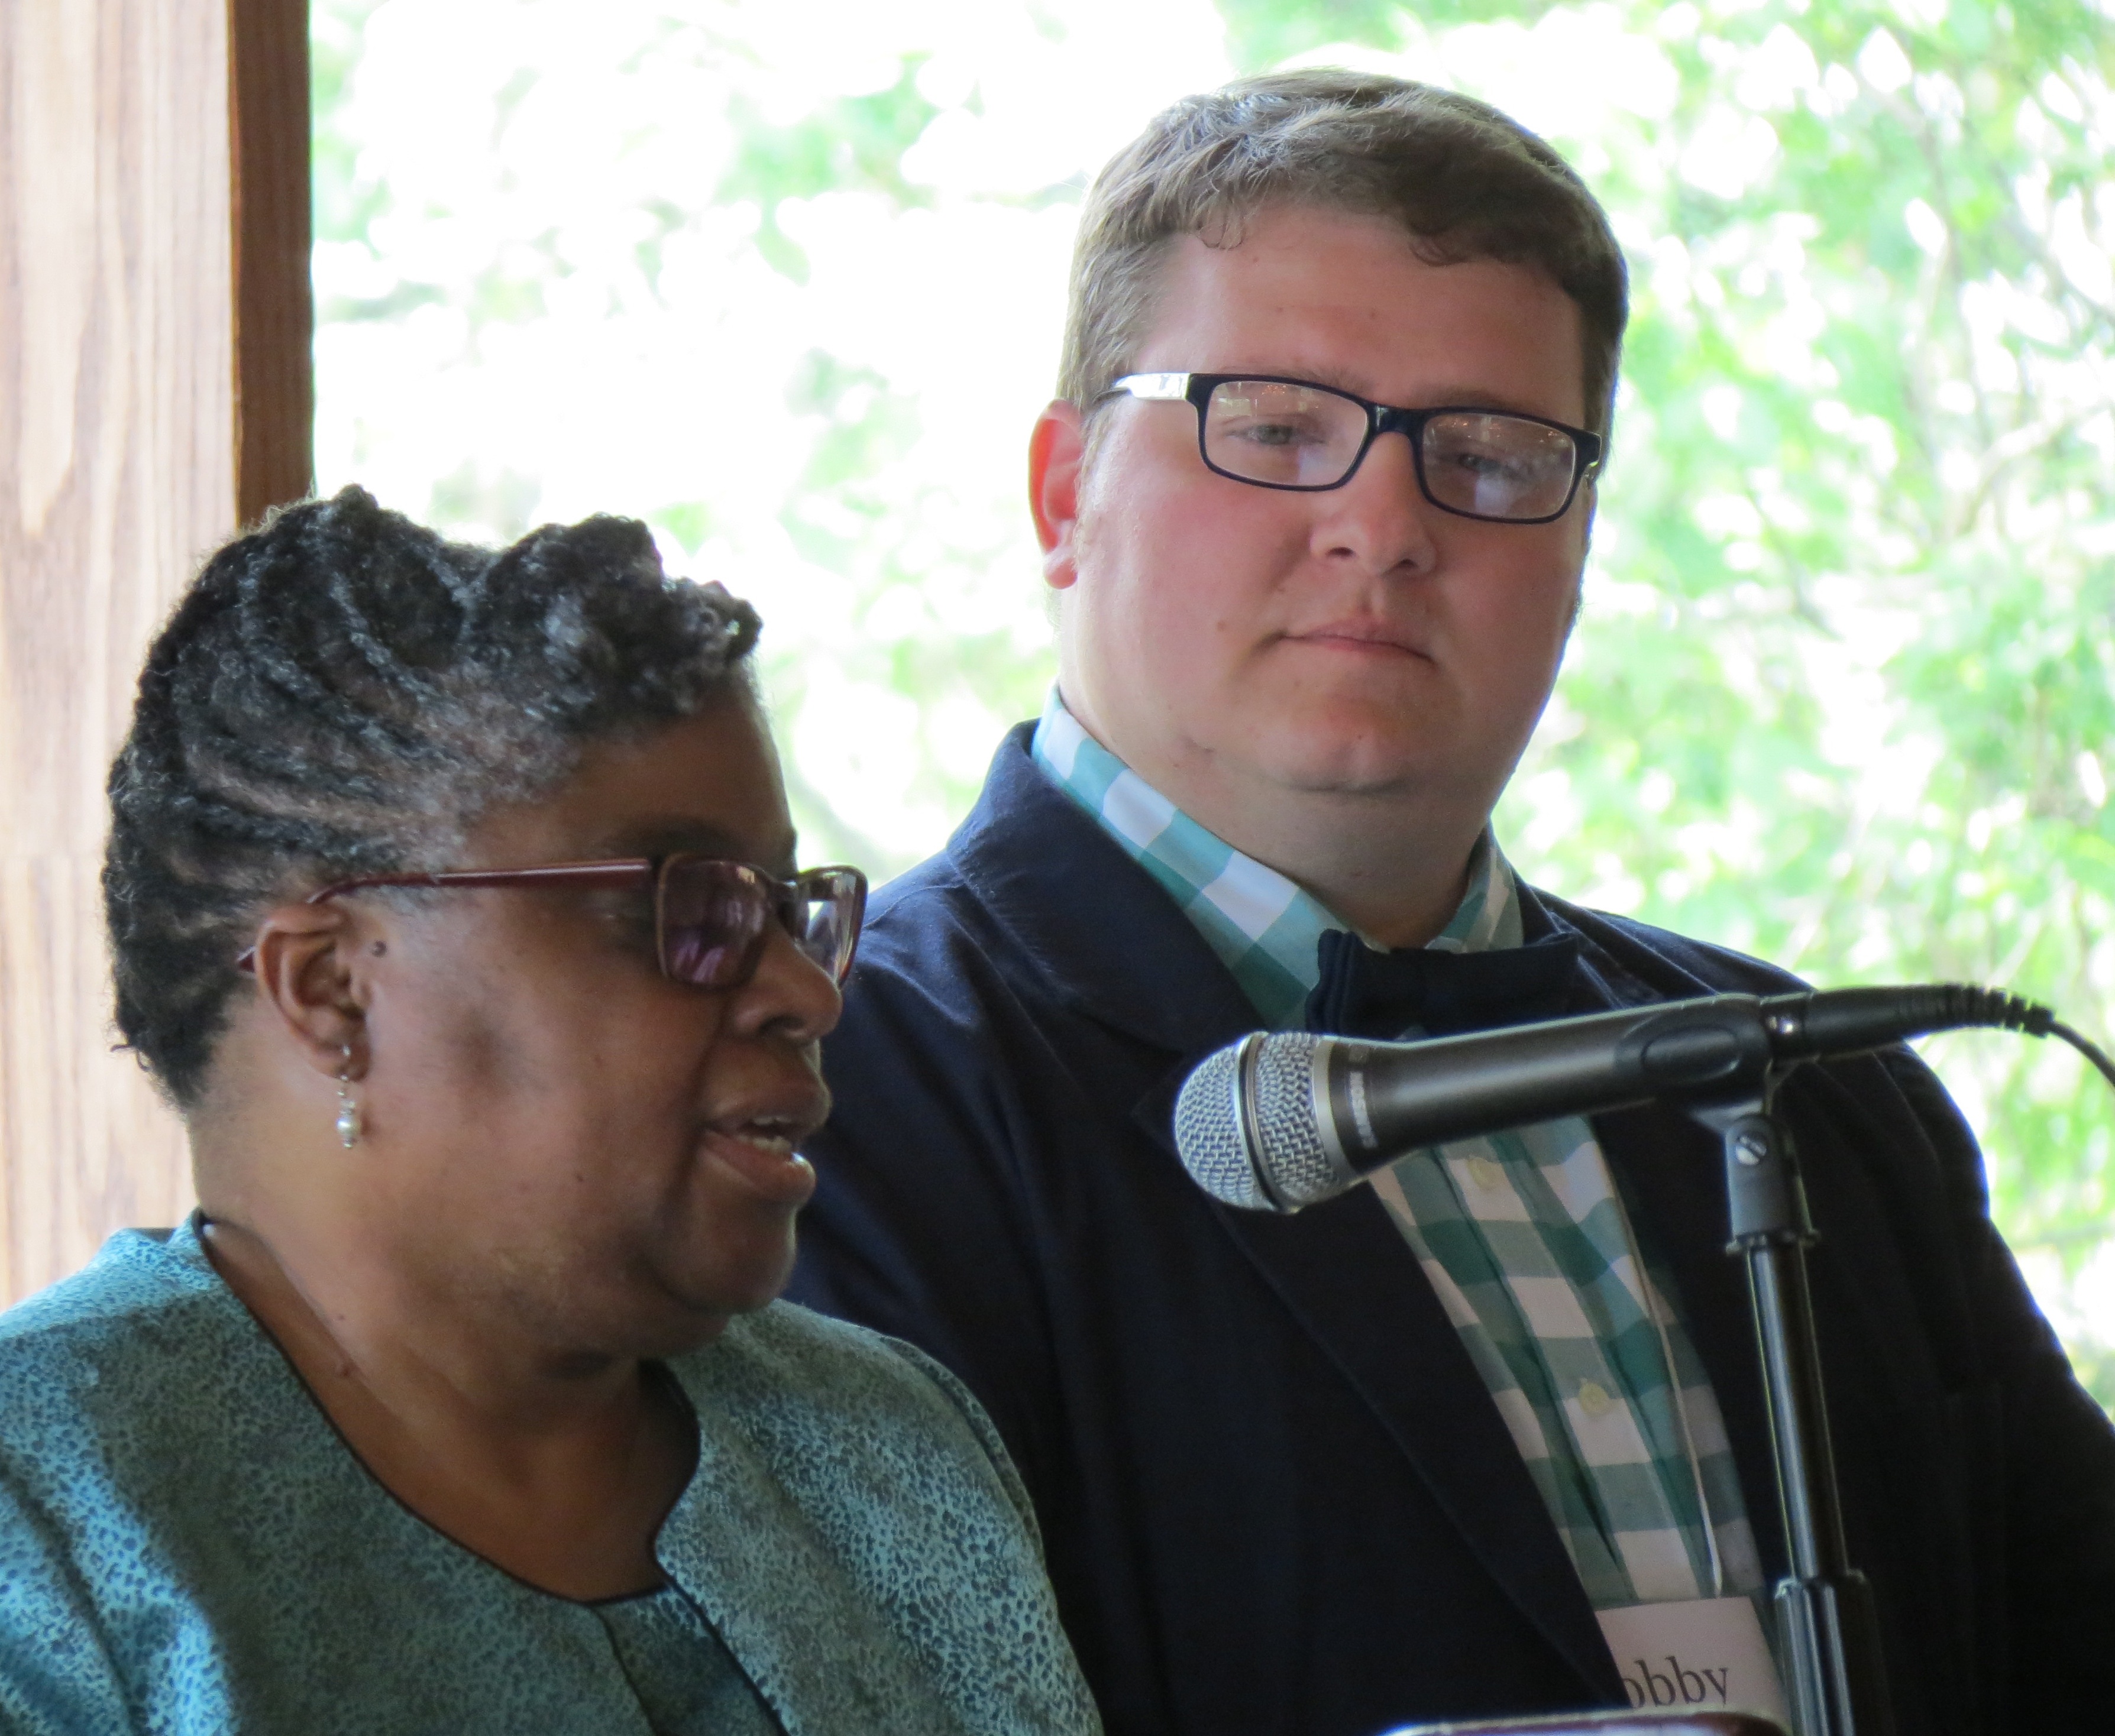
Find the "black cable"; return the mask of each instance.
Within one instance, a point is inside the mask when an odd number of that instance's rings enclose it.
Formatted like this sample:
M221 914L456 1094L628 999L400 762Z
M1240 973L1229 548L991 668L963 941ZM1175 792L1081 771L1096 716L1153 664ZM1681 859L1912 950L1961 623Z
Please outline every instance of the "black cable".
M2000 991L1961 984L1943 984L1888 992L1900 997L1915 997L1926 1003L1920 1009L1930 1029L1975 1028L2010 1029L2038 1037L2055 1036L2084 1056L2112 1085L2115 1087L2115 1060L2081 1033L2058 1019L2053 1009ZM1851 997L1840 995L1831 998L1847 1001Z
M2046 1026L2046 1034L2057 1037L2078 1051L2096 1068L2112 1086L2115 1086L2115 1062L2099 1047L2074 1028L2052 1018Z

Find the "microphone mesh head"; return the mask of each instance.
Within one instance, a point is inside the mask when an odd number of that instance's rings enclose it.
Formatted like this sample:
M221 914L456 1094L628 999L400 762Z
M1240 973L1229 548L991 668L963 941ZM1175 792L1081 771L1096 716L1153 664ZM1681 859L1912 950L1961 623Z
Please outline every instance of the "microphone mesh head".
M1260 1188L1245 1147L1237 1096L1240 1043L1218 1051L1190 1074L1179 1094L1173 1118L1177 1146L1185 1167L1204 1191L1226 1203L1248 1209L1273 1210L1273 1203Z
M1326 1152L1319 1127L1311 1081L1316 1050L1330 1039L1307 1033L1282 1033L1266 1037L1259 1046L1255 1070L1254 1115L1262 1147L1256 1161L1287 1211L1295 1211L1341 1191L1344 1186Z

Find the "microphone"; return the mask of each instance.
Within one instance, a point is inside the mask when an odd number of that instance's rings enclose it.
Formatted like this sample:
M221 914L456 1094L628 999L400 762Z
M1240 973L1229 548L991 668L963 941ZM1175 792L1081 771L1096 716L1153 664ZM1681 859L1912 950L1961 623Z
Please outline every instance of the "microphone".
M1997 1026L2035 1035L2065 1034L2051 1010L1993 989L1943 984L1799 992L1767 997L1724 994L1420 1042L1392 1042L1301 1033L1254 1033L1206 1058L1186 1079L1174 1111L1177 1146L1185 1168L1207 1193L1232 1206L1289 1213L1333 1196L1410 1152L1497 1130L1663 1099L1695 1103L1737 1100L1781 1064L1864 1052L1942 1029Z

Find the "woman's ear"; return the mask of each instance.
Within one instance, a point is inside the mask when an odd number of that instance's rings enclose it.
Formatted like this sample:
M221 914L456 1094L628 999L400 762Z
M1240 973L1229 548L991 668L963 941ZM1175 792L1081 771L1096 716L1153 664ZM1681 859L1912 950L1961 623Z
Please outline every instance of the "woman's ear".
M1078 577L1075 561L1080 473L1084 457L1084 426L1080 410L1068 401L1058 400L1045 407L1032 430L1029 457L1030 505L1039 543L1044 551L1045 582L1054 590L1067 589Z
M332 1077L360 1078L367 1066L365 1040L367 990L356 966L364 939L361 923L352 910L341 904L290 904L268 911L258 929L251 960L260 993L311 1066Z

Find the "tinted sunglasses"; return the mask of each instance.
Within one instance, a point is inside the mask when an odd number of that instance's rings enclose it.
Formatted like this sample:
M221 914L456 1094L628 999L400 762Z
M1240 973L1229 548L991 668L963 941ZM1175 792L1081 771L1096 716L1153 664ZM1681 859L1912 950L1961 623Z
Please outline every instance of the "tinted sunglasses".
M375 875L340 882L312 894L304 901L313 905L355 891L383 887L425 889L569 886L594 890L652 890L658 968L671 981L705 988L737 988L752 978L772 924L782 928L805 955L841 986L851 969L863 918L868 884L860 870L842 865L810 869L782 881L747 863L678 853L662 858L556 863L521 868ZM236 960L238 969L255 971L254 947Z

